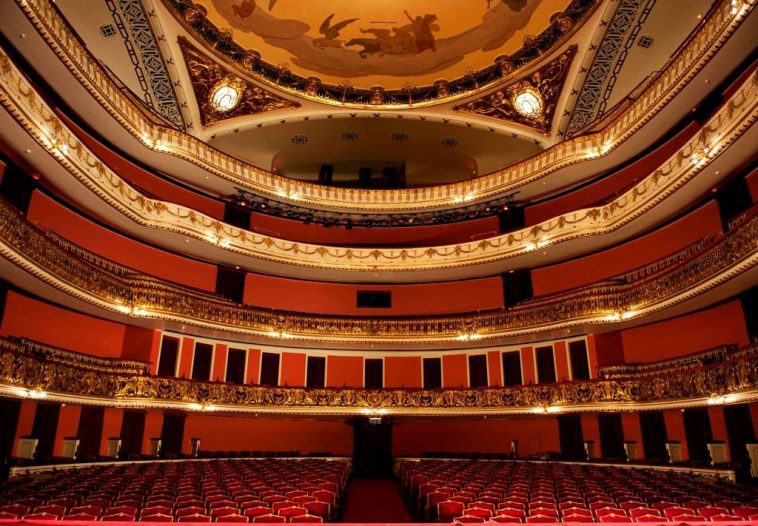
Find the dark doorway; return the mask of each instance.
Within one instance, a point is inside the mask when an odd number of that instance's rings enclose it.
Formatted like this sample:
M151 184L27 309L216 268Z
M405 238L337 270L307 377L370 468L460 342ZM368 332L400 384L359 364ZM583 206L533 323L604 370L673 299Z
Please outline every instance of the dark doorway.
M707 444L713 441L709 415L707 409L693 409L684 411L684 423L686 440L689 453L690 460L693 465L707 465L709 458Z
M737 466L737 476L742 481L747 481L750 477L750 461L746 445L755 442L755 436L751 414L748 405L724 406L724 414L731 459Z
M368 477L386 477L392 475L392 423L384 418L361 418L353 421L354 435L354 459L353 464L354 472L357 476Z
M565 460L583 460L585 457L583 441L584 441L580 418L577 416L567 415L558 417L560 445L561 449L561 457Z

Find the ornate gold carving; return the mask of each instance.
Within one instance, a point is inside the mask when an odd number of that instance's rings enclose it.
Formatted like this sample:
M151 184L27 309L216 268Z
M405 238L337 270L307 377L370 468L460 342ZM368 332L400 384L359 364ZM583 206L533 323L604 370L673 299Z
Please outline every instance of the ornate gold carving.
M89 398L79 399L77 403L121 404L162 407L183 402L185 409L204 410L334 414L459 414L483 412L500 414L534 412L550 407L554 412L567 411L640 410L647 404L669 407L709 403L713 396L755 398L758 381L758 346L745 349L739 358L696 369L671 369L654 376L637 379L605 380L476 389L413 390L407 389L329 389L279 388L191 381L182 379L150 376L92 367L74 360L49 360L16 341L0 338L0 383L12 388L5 393L13 394L12 389L42 390L49 394L70 395Z
M753 4L745 4L745 8L733 12L731 0L720 0L700 24L697 30L661 72L629 106L614 116L600 131L562 142L543 153L499 171L470 181L442 186L404 190L360 190L321 186L301 181L289 181L291 193L298 195L298 204L361 211L396 211L452 207L455 195L474 195L480 200L509 193L518 187L541 179L562 168L603 155L624 142L651 119L691 81L741 25L753 8ZM210 147L191 136L157 125L145 116L144 111L122 92L98 62L74 35L50 0L16 0L17 4L62 62L93 96L125 129L149 148L190 162L236 185L265 196L276 197L282 180L279 176L256 168ZM343 97L352 88L347 85L337 90Z
M557 102L559 98L573 58L576 52L577 46L571 46L556 59L526 78L513 83L488 95L462 105L454 106L455 110L486 116L502 120L507 120L533 127L544 133L549 134ZM534 113L526 112L519 108L516 98L523 92L536 93L541 100L542 107ZM504 60L499 63L503 68L508 62Z
M252 84L228 72L218 64L195 48L183 37L179 37L179 43L186 64L200 112L202 123L206 126L225 119L291 108L301 107L299 103L286 100L270 92ZM216 89L225 85L233 86L239 93L239 100L229 111L223 111L213 104L212 97Z
M758 216L755 210L727 234L715 236L663 260L615 278L612 282L602 282L565 293L537 298L512 307L473 314L414 318L385 318L368 320L360 317L340 317L278 312L241 305L209 293L204 293L139 273L100 257L29 224L16 210L0 200L0 254L52 286L101 308L124 314L189 324L204 328L258 336L327 342L451 342L460 340L463 334L481 341L491 338L539 333L592 323L610 323L655 312L693 297L751 269L758 263Z

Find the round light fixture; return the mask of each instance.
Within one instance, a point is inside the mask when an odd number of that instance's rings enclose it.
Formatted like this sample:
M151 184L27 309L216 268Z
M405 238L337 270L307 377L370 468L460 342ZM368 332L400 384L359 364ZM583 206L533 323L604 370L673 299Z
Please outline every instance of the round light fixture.
M543 113L543 101L539 92L529 84L524 83L512 92L512 102L515 109L518 113L525 117L532 119L538 118Z
M240 79L234 78L224 78L213 85L210 92L210 103L213 109L220 113L226 113L237 107L240 101L244 89L244 85Z

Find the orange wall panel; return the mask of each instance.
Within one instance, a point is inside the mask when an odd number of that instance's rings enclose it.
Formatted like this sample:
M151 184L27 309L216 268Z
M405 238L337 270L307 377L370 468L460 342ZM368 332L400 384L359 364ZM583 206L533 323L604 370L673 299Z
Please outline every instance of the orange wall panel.
M344 356L328 355L326 363L326 387L354 387L359 388L364 386L364 358L361 356Z
M156 330L148 328L126 325L125 327L121 357L125 359L142 361L151 363L157 361L157 352L153 354L159 347L160 343L160 332Z
M213 360L211 378L212 381L225 381L226 378L225 373L229 346L225 344L219 343L215 345L215 350Z
M38 191L34 191L27 217L30 221L39 223L43 227L88 250L126 266L151 275L174 282L208 291L215 291L216 277L216 266L176 255L147 245L116 233L84 218Z
M281 354L280 381L279 385L283 386L298 387L304 387L306 374L306 355L302 353L295 353L285 352Z
M105 408L103 416L103 428L99 450L101 455L105 455L107 452L107 442L109 438L120 437L123 417L123 412L121 409Z
M201 449L221 451L238 450L254 450L273 451L292 450L304 453L313 452L328 452L335 455L352 455L353 428L345 422L337 421L282 420L216 416L191 414L186 418L183 450L189 450L190 438L197 438L201 439Z
M622 426L623 430L624 440L634 442L636 443L636 450L639 458L644 458L643 441L640 418L638 413L621 413Z
M370 284L366 285L345 284L297 280L249 273L245 278L244 303L264 308L325 314L360 316L442 314L499 308L503 307L503 293L500 277L467 280L455 282L403 285ZM356 304L357 292L363 290L391 291L392 295L392 308L358 308Z
M61 456L63 449L63 440L68 437L76 437L78 433L78 427L81 410L81 406L66 404L62 404L60 410L57 429L55 435L55 439L53 449L53 457Z
M386 245L427 246L449 244L463 242L495 236L499 233L499 221L497 216L455 223L421 226L390 227L374 228L355 227L349 230L343 227L330 227L326 228L322 225L313 223L308 224L298 221L254 212L251 217L251 230L263 234L285 239L312 243L357 246L365 245L378 246Z
M447 354L442 356L442 386L445 388L460 388L469 386L467 355L453 355Z
M251 349L248 349L246 378L245 381L248 384L258 384L260 379L260 374L261 352L259 349Z
M559 341L554 343L554 353L556 368L556 379L558 382L569 381L570 379L567 350L567 346L565 341Z
M724 411L723 407L719 406L713 406L707 408L708 413L711 426L713 440L718 441L728 442L728 439L726 425Z
M736 343L740 346L748 345L749 340L740 302L736 300L717 307L648 325L621 331L625 362L650 362L689 354L730 343Z
M125 331L124 325L67 310L9 291L7 297L5 310L0 329L0 334L25 338L83 353L105 357L121 357Z
M602 457L601 445L600 441L599 422L597 416L592 414L588 415L584 414L580 416L582 432L584 441L590 441L594 442L594 454L593 458L597 458Z
M194 358L195 339L184 337L180 343L180 348L178 362L179 363L177 376L181 378L191 378L192 367Z
M13 456L17 456L17 451L19 438L30 436L32 433L37 404L34 402L27 400L22 400L19 415L12 451Z
M397 387L418 388L422 387L422 371L421 356L415 357L386 357L384 360L384 386L387 388Z
M502 362L501 353L498 351L492 351L487 353L488 365L489 383L490 387L503 386L502 369Z
M684 416L682 411L678 410L673 410L669 411L664 411L663 413L666 430L667 438L668 441L679 441L681 444L682 459L685 460L689 459L688 449L684 424Z
M708 234L722 231L718 205L715 201L711 201L688 215L649 234L609 249L588 256L533 270L532 275L534 295L540 296L590 284L640 267L678 251L700 240Z
M160 438L162 429L163 419L163 413L155 411L147 411L145 418L145 423L142 447L142 453L147 455L150 451L150 440L153 438ZM187 435L185 429L185 437Z
M510 440L519 440L519 456L525 456L548 452L560 452L560 444L557 418L514 418L501 420L405 422L398 422L393 427L393 454L397 456L419 456L425 451L468 452L510 452Z
M532 384L537 382L534 349L533 347L529 346L521 348L522 377L524 384Z

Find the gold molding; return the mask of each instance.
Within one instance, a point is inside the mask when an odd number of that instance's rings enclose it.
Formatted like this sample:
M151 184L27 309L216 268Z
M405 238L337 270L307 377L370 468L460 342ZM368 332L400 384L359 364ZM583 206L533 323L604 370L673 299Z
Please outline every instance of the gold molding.
M0 102L20 125L67 171L112 208L141 226L182 234L236 253L261 260L301 267L347 271L377 272L381 271L404 272L449 269L498 262L571 240L614 232L658 206L692 180L753 125L758 116L758 71L748 77L697 134L650 175L609 203L560 215L531 227L486 239L444 246L393 248L385 249L325 246L290 241L259 234L227 224L184 206L148 198L127 183L91 152L44 101L4 52L0 49ZM602 155L599 150L591 155Z
M714 56L746 18L755 4L755 0L740 1L735 9L733 0L722 0L701 23L698 29L654 81L623 111L599 132L561 142L543 153L499 171L468 181L447 185L416 189L378 191L330 187L287 179L254 167L212 148L193 137L153 123L143 113L115 84L63 21L50 0L14 0L62 62L108 113L147 148L185 160L225 180L263 196L284 201L291 200L286 196L297 195L297 205L367 212L407 211L454 207L458 196L470 196L479 201L510 193L519 187L537 181L562 168L605 155L623 143L665 107Z
M527 77L507 85L487 95L463 104L453 107L455 111L465 112L494 119L511 121L526 125L546 134L550 134L556 106L559 99L573 59L578 48L574 44L555 59ZM535 116L523 115L515 106L514 100L518 93L525 90L533 90L541 99L542 106Z
M32 225L6 203L0 200L0 254L11 262L54 288L104 310L124 315L189 325L199 328L278 340L332 343L378 342L384 344L434 343L476 340L484 345L488 340L541 333L591 325L616 323L642 317L691 299L755 268L758 263L758 212L754 209L727 233L706 240L672 256L616 278L613 282L605 281L564 293L536 298L509 308L476 313L412 318L372 318L316 315L273 311L236 303L213 294L201 292L134 271L91 253Z
M598 380L492 388L427 390L419 389L315 389L242 385L110 372L89 368L76 362L50 362L5 338L0 338L0 394L18 397L29 397L87 405L176 409L200 412L328 415L446 415L487 414L497 415L522 414L554 415L559 413L657 410L717 404L742 403L758 399L758 347L747 348L738 358L698 369L672 369L652 377L618 380Z

